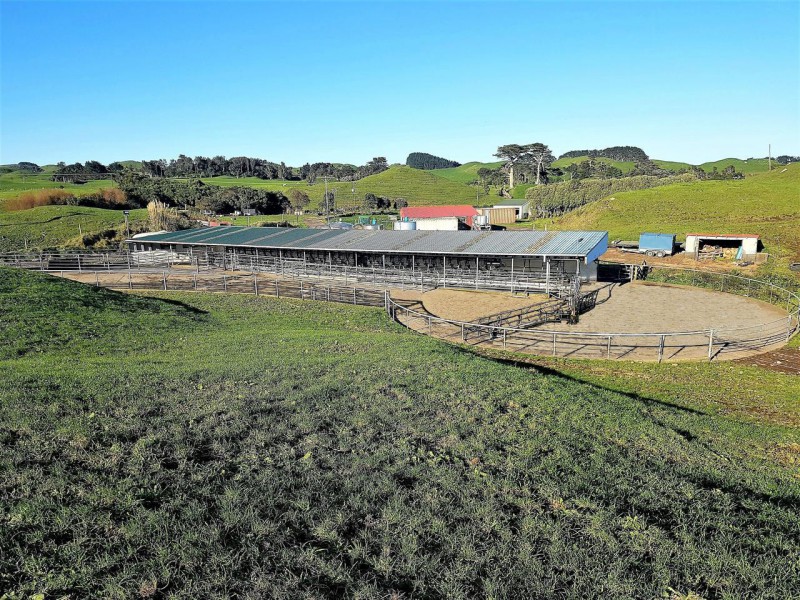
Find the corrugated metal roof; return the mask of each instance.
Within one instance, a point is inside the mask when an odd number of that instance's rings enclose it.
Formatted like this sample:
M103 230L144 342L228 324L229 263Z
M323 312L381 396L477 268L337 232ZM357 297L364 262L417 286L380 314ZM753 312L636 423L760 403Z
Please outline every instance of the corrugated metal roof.
M597 257L607 249L607 232L596 231L413 231L300 229L288 228L228 227L221 231L217 228L155 234L139 237L131 242L148 242L193 245L215 245L312 250L401 253L485 255L531 255L542 256Z
M429 206L405 207L400 209L400 215L401 219L406 218L412 219L423 218L453 217L469 217L476 216L480 214L472 205L443 205L441 206Z
M514 207L519 206L523 206L529 203L529 200L523 199L507 199L502 201L494 203L493 207L507 206Z

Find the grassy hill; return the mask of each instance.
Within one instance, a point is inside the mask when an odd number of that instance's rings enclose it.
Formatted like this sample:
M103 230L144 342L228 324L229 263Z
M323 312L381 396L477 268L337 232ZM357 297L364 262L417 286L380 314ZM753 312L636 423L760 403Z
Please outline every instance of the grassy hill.
M83 236L116 230L120 233L124 232L124 216L123 211L69 206L44 206L27 210L10 212L0 210L0 251L5 251L59 247L79 247L83 245ZM143 209L131 211L129 218L132 231L147 220L147 211Z
M593 229L608 230L612 239L638 239L639 232L650 231L677 233L681 240L691 231L760 234L768 251L786 259L800 259L800 164L793 164L765 173L734 181L706 181L664 186L640 191L620 193L612 197L588 205L556 220L557 227L567 229Z
M0 587L12 597L419 597L423 598L676 597L791 597L796 590L800 489L791 461L798 430L751 423L686 406L692 393L667 401L611 391L555 374L505 365L405 330L378 309L219 294L155 294L153 298L127 296L33 273L0 271L0 417L1 515ZM786 396L775 394L774 405L786 406ZM675 366L652 365L666 374ZM736 404L736 387L725 400Z
M457 167L450 168L429 170L427 172L437 176L457 183L466 184L479 179L477 171L482 168L494 169L503 165L503 162L493 162L489 163L473 162L469 162Z
M4 200L15 197L26 191L46 189L63 189L77 196L90 195L102 189L106 189L117 186L113 181L105 180L93 180L83 184L52 182L50 178L55 169L55 165L46 165L42 173L33 173L22 171L15 171L8 173L0 173L0 209Z
M491 204L495 198L489 198L480 190L437 175L437 170L429 171L416 169L401 165L393 165L387 171L352 182L328 182L328 190L336 190L338 205L347 206L362 203L365 194L369 192L394 199L401 197L406 199L410 205L472 204L476 202L476 191L479 191L478 202L482 204ZM325 188L324 181L309 185L303 181L262 180L253 178L216 177L203 179L204 182L214 185L229 186L243 185L286 193L293 187L298 187L307 192L312 200L312 208L319 206L323 199Z

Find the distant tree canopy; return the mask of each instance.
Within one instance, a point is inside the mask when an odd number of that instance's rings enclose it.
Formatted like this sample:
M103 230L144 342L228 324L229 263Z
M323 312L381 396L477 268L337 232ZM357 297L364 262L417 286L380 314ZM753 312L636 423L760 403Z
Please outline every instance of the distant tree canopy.
M633 146L616 146L598 150L575 150L567 152L559 156L559 160L566 158L574 158L586 156L593 158L601 157L619 161L634 162L650 160L648 156L641 148Z
M426 153L420 152L411 152L408 156L405 164L411 168L429 170L456 167L460 166L460 163Z
M289 167L283 162L277 163L262 159L243 156L228 158L221 156L207 157L199 156L192 158L182 154L178 158L167 161L163 159L142 161L142 172L152 177L202 177L207 178L219 176L246 177L254 177L267 180L277 179L284 180L305 180L312 183L321 177L330 177L338 181L353 181L388 169L388 163L385 157L376 157L362 166L347 164L320 162L311 164L307 163L298 168Z
M29 162L20 162L15 165L10 165L17 170L26 171L37 173L43 170L40 166L35 163Z
M800 156L782 155L775 157L775 162L781 165L785 165L791 163L800 162Z
M185 182L172 179L149 177L129 170L116 178L120 189L125 192L129 203L140 206L145 206L154 201L162 202L167 206L188 206L216 213L227 213L248 208L256 209L260 214L282 214L290 207L290 200L280 192L267 191L248 187L223 187L205 184L198 180Z

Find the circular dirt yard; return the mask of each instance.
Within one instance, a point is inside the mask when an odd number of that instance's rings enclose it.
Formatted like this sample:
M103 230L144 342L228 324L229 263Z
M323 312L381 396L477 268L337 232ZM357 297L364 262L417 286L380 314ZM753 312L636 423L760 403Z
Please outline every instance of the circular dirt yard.
M620 358L632 360L707 360L709 355L709 330L714 330L710 353L714 359L730 360L780 348L785 344L788 323L786 313L776 306L741 296L692 287L642 282L633 282L600 290L596 307L580 316L578 324L549 323L520 332L512 332L503 340L502 347L512 350L541 354L589 358ZM523 297L500 293L437 289L426 293L406 291L407 299L420 301L428 313L454 321L470 321L507 310L528 306L546 300L544 296ZM479 336L473 336L477 344L498 346L498 336L484 340ZM440 335L462 337L461 331L451 326L452 333L441 327ZM645 334L673 334L679 332L702 332L694 335L640 335Z
M608 296L605 291L600 291L597 307L580 316L579 324L571 325L548 324L542 329L566 331L636 333L694 331L712 329L728 329L754 326L786 318L786 312L771 304L736 295L691 287L638 282L613 286L607 301L602 301Z

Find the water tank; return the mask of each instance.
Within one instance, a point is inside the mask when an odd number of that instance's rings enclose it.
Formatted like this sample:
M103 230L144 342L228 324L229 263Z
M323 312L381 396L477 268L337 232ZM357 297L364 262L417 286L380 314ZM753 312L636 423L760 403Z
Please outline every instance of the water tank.
M473 218L473 219L476 225L480 227L485 227L489 225L489 217L486 215L479 215L474 217Z
M403 231L416 230L416 221L400 221L394 223L394 229Z

